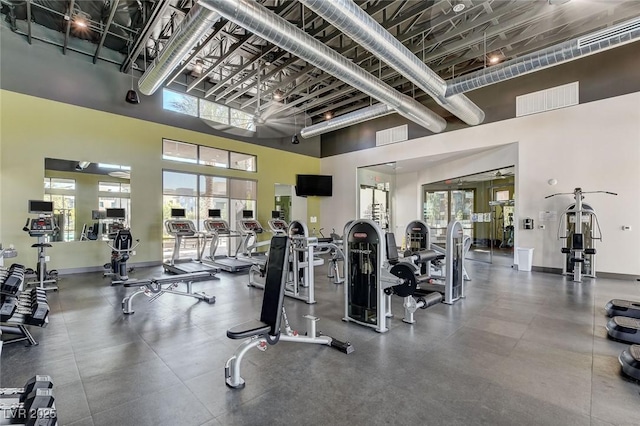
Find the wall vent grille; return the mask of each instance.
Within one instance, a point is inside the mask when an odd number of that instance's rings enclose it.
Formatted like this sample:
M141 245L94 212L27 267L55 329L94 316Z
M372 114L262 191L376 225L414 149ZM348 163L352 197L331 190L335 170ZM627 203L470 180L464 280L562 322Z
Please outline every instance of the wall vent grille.
M376 132L376 146L381 146L404 141L408 140L408 125L404 125L395 127L383 130Z
M579 82L574 82L565 85L559 86L536 92L516 97L516 117L534 114L575 105L579 104Z

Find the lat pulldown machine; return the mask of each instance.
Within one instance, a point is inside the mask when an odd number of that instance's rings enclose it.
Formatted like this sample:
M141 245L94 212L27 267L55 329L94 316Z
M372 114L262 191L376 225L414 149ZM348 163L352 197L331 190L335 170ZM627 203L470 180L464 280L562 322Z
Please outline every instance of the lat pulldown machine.
M602 240L602 235L596 213L590 205L583 202L584 194L591 194L600 193L612 195L618 194L607 191L595 191L585 192L580 188L575 188L573 193L557 193L545 197L545 199L560 195L573 195L576 201L563 212L558 229L558 239L565 239L565 246L560 250L565 256L563 268L563 275L573 275L573 282L582 282L582 276L596 277L595 257L596 253L595 240ZM594 232L597 227L597 233Z

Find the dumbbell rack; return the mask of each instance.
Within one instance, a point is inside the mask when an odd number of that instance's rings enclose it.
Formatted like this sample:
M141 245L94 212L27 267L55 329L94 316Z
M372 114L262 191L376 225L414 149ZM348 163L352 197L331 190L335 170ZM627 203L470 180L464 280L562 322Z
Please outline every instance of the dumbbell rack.
M25 267L14 263L7 269L0 269L0 331L2 336L9 335L17 336L2 342L6 344L27 341L29 346L38 344L27 328L28 325L44 327L48 324L49 308L45 291L40 288L31 288L24 290Z
M14 425L21 424L27 426L35 425L42 426L57 426L57 412L53 392L53 384L50 376L38 375L29 379L23 388L0 388L0 424L9 424Z

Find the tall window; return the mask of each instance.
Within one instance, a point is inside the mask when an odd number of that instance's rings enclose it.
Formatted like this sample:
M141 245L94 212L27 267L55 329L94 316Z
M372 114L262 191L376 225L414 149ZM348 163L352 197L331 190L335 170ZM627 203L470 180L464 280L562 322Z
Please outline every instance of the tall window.
M54 178L44 178L44 187L45 191L44 200L53 202L54 209L53 213L60 230L54 240L59 241L73 241L75 232L75 199L76 183L74 179Z
M236 221L242 218L242 210L250 209L256 213L257 187L257 182L253 180L236 179L209 175L170 171L164 170L163 175L163 221L171 218L170 213L172 208L185 208L186 218L194 221L199 230L203 230L204 220L208 218L209 209L219 209L223 219L228 221L231 228L236 228ZM221 250L225 248L227 243L226 239L222 239L219 246ZM165 245L165 251L170 250L170 243Z

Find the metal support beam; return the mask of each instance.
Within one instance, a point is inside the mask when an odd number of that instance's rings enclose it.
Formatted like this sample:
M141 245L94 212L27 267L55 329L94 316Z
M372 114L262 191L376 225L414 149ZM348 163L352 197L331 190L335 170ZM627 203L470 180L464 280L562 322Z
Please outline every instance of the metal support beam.
M27 17L26 15L27 22L28 34L27 38L29 44L32 44L32 33L31 22L32 18L31 11L31 0L27 0L26 5L26 11Z
M96 49L93 59L94 65L97 61L99 56L100 51L102 48L105 40L108 34L108 31L110 27L118 7L120 0L114 0L109 16L105 24L103 33Z
M75 0L71 0L69 4L68 12L69 13L65 16L68 17L63 46L63 54L65 54L66 55L71 26L73 19L72 13L75 4Z
M170 0L159 0L157 3L145 25L139 35L134 42L133 47L123 62L120 68L120 72L128 73L133 62L139 55L145 44L160 20L164 17L166 11L170 5Z

